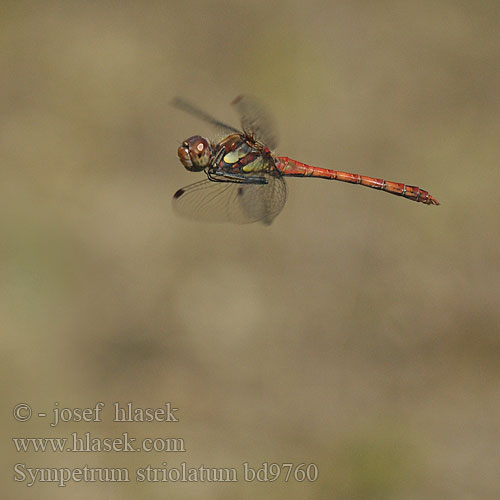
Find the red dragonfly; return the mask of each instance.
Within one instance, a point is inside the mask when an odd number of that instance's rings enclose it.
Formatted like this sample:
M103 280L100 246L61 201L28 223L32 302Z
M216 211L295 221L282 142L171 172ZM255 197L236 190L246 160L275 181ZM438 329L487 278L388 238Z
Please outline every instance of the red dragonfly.
M173 197L174 210L181 215L204 221L218 222L249 223L259 221L269 225L282 210L286 200L287 191L284 176L312 177L353 183L380 190L428 205L439 205L438 201L426 191L418 187L342 171L311 166L286 157L272 155L271 150L277 145L272 118L256 100L247 96L239 96L232 103L240 116L242 131L221 122L191 103L177 97L172 103L176 107L214 125L229 135L216 144L198 135L188 138L178 149L179 159L187 170L197 172L204 171L208 178L178 190Z

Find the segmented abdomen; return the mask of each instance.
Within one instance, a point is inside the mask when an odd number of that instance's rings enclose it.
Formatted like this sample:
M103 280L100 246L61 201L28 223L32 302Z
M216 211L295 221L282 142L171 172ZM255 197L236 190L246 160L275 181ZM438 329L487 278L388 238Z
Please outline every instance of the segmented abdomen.
M275 164L282 175L290 176L313 177L352 183L384 191L395 195L404 197L410 200L430 205L440 205L439 201L432 196L426 191L418 187L371 177L342 171L311 166L297 161L287 157L276 157Z

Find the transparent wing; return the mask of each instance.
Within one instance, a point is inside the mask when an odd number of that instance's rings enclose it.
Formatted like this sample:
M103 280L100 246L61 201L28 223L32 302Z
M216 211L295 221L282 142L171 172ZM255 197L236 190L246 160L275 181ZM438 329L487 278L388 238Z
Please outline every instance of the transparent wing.
M281 177L267 176L268 184L260 184L224 182L214 182L207 179L180 189L174 194L173 201L174 211L184 217L206 222L228 222L243 224L260 221L266 224L270 224L283 208L286 200L286 183Z
M241 131L237 129L218 120L195 105L184 99L179 97L175 97L171 102L171 105L208 123L209 123L222 131L229 133L241 133Z
M277 135L275 122L272 116L260 102L256 98L249 96L238 96L232 103L240 117L242 127L244 131L255 136L255 138L272 150L277 146L278 139Z

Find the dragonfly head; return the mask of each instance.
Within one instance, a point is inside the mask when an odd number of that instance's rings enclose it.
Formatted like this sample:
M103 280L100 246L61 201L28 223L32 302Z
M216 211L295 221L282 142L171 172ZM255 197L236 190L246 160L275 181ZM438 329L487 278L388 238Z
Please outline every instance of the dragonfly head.
M197 172L204 170L209 164L213 153L211 144L208 140L200 136L193 136L182 143L182 144L178 149L178 155L181 162L187 170Z

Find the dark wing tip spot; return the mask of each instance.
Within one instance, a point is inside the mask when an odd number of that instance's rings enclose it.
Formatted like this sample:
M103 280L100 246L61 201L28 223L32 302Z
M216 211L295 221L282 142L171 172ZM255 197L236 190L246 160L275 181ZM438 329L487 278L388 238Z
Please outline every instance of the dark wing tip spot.
M176 192L175 193L173 197L175 199L177 199L183 195L185 191L184 190L182 187L181 189L180 189Z
M234 105L238 104L243 98L245 96L241 95L238 95L232 102L231 104Z

